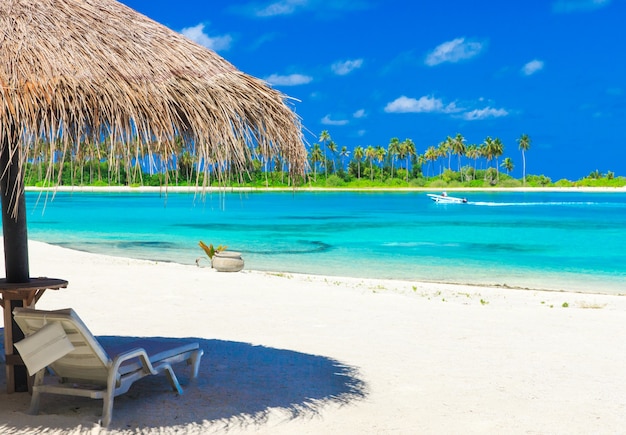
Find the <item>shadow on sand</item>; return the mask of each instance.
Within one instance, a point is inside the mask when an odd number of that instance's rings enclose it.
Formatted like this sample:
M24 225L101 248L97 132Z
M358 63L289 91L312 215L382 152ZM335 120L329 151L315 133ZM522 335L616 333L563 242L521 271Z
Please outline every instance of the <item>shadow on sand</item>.
M185 392L181 397L171 391L165 376L150 376L134 383L129 392L116 398L110 430L126 430L194 426L210 426L224 430L239 428L265 422L272 412L280 412L284 419L310 418L321 413L324 407L332 404L341 406L362 399L367 395L365 382L359 379L357 369L330 358L237 342L201 339L195 339L204 351L198 380L190 382L190 369L182 364L173 367ZM74 431L91 427L99 421L103 401L90 399L49 395L42 396L40 416L24 416L31 396L22 392L8 396L4 390L5 382L4 364L0 362L0 431L7 433L29 433L43 426L52 431ZM97 337L104 344L124 345L136 341L136 337L109 337ZM160 340L179 342L176 338L154 338Z

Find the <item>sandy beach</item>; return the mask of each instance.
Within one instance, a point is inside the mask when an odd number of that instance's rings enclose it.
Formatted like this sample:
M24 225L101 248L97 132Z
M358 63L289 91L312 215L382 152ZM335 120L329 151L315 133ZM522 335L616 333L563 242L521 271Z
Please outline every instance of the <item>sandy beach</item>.
M36 306L41 309L74 308L95 335L112 336L121 342L130 337L195 337L205 351L198 380L190 383L186 366L175 367L185 391L181 397L172 392L164 376L145 378L116 400L110 429L100 429L101 400L44 396L39 416L26 415L30 395L0 393L0 434L73 434L90 433L203 434L207 433L254 434L557 434L622 433L626 424L625 330L626 298L621 296L476 287L397 281L385 281L259 272L220 273L208 268L94 255L30 241L30 275L62 278L70 281L67 289L47 292ZM4 386L5 367L1 362L0 378Z

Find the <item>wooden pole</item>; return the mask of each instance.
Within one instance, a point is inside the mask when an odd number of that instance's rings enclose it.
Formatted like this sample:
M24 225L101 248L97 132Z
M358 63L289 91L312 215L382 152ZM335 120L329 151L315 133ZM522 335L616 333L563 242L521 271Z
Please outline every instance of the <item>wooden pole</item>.
M22 175L18 173L18 153L11 154L9 149L17 147L15 143L10 145L10 141L18 141L16 133L5 136L0 153L0 189L6 280L10 283L25 283L30 281L28 253L28 242L24 188ZM24 365L7 364L7 380L8 392L28 392L28 375ZM25 337L11 315L11 324L4 323L6 327L12 335L12 343L19 341ZM4 310L12 313L14 308L23 306L23 300L6 300ZM17 349L5 349L8 364L11 359L9 357L17 354ZM12 211L15 204L17 204L17 216L12 218Z

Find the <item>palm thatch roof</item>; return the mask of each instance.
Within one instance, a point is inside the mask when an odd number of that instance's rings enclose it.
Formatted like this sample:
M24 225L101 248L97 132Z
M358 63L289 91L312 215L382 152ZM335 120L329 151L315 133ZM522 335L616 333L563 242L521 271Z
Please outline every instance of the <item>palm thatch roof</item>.
M222 162L230 168L242 169L255 152L270 158L278 155L287 162L293 174L303 174L306 163L306 152L302 139L300 120L286 103L287 97L260 80L239 71L220 56L114 0L1 0L0 5L0 143L19 155L17 168L21 175L30 148L39 142L73 154L83 142L101 143L106 137L109 143L123 143L131 150L138 143L148 144L148 152L170 155L174 152L174 139L177 135L194 144L196 155L206 162Z

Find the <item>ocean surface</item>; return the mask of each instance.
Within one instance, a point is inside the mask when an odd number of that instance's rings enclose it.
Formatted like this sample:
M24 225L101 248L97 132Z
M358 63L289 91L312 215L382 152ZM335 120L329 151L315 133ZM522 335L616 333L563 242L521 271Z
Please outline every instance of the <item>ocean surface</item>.
M247 269L370 278L384 278L543 289L626 294L626 192L465 192L452 195L467 197L468 204L437 204L428 199L425 192L214 192L203 195L190 193L150 193L58 192L54 195L36 192L26 192L29 238L74 249L119 256L193 264L197 258L207 258L197 243L225 245L231 250L241 252Z

